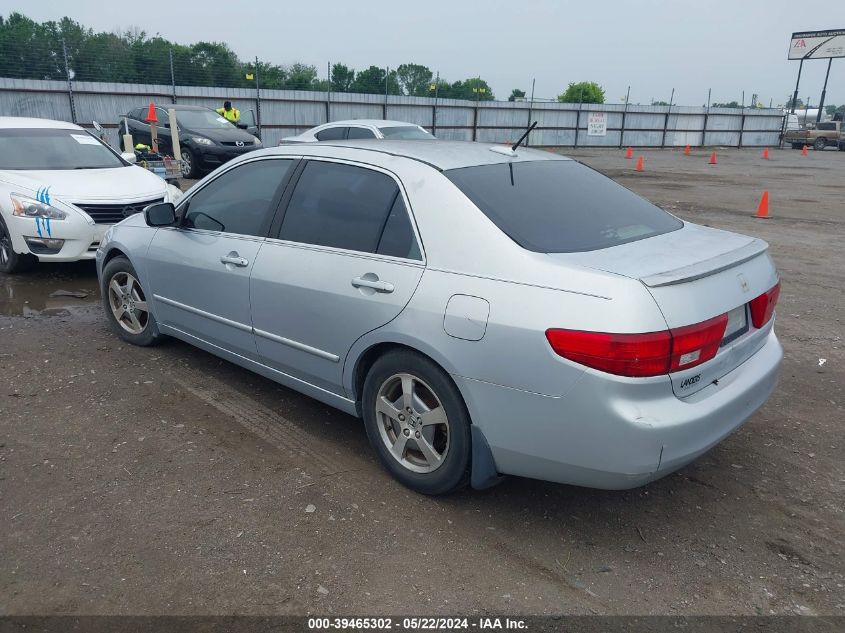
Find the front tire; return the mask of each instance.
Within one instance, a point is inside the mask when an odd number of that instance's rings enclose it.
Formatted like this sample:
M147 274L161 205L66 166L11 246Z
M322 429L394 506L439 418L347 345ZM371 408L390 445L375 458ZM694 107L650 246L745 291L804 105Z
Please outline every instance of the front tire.
M101 293L107 318L114 333L128 343L140 346L151 346L159 343L165 337L160 332L147 300L147 296L138 279L134 268L127 258L118 256L108 262L103 269Z
M437 495L453 492L466 486L469 480L471 443L470 420L464 401L451 378L431 360L410 350L388 352L374 363L365 380L362 397L364 424L370 442L385 468L404 485L422 494Z
M0 272L7 274L14 274L26 271L34 266L38 262L37 257L30 254L20 254L15 252L11 240L10 234L2 217L0 215Z
M814 142L813 146L815 150L820 151L824 150L826 148L827 144L827 140L824 138L817 138Z
M194 152L188 148L181 148L182 160L182 166L181 170L183 179L192 179L196 177L198 173L197 161Z

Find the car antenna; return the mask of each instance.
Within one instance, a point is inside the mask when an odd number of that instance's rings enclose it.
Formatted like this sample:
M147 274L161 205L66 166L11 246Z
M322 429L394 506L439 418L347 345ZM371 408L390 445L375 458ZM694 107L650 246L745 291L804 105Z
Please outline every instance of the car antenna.
M539 123L535 120L528 128L525 132L511 147L512 151L515 151L522 142L537 125Z

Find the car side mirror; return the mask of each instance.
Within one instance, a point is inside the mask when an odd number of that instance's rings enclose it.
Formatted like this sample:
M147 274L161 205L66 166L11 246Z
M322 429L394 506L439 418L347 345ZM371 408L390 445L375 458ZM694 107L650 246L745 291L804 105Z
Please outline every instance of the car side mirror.
M243 123L237 123L236 126L237 127L240 129L248 129L249 126L247 124Z
M120 154L122 159L131 164L135 164L137 162L137 158L134 152L124 152Z
M168 202L163 202L150 205L144 208L144 216L147 225L151 227L161 227L174 225L176 221L176 213L174 205Z

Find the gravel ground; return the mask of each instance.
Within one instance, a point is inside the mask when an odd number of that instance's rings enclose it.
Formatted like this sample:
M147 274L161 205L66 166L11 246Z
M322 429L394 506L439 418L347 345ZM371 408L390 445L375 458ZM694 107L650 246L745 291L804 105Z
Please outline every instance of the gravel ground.
M93 263L45 266L22 276L0 278L0 614L395 614L399 613L804 614L845 615L843 407L845 376L842 331L845 279L842 261L845 153L774 151L766 162L757 150L723 150L715 167L707 164L709 152L645 151L645 172L636 174L620 150L568 152L688 220L763 237L769 242L783 281L776 328L786 351L781 383L772 399L739 431L690 466L644 488L619 492L597 491L514 478L493 489L438 498L419 497L396 484L374 461L359 421L177 341L152 349L128 348L108 331L100 306ZM772 220L751 218L763 189L770 191ZM88 292L88 298L50 297L57 290Z

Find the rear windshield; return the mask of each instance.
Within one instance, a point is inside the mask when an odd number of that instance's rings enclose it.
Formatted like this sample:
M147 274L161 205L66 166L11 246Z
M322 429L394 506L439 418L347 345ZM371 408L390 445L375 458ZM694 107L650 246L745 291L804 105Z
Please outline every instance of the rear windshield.
M380 131L386 139L403 140L431 140L435 138L434 136L417 126L391 126L389 127L379 127Z
M532 251L551 253L579 252L601 249L670 232L683 227L682 222L636 194L596 171L575 161L545 160L541 161L504 163L447 170L444 174L495 224L522 247Z
M0 129L0 170L61 170L123 167L127 164L98 139L83 130L40 128L34 129Z

